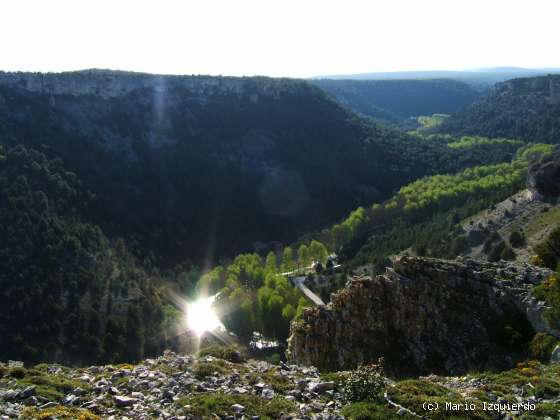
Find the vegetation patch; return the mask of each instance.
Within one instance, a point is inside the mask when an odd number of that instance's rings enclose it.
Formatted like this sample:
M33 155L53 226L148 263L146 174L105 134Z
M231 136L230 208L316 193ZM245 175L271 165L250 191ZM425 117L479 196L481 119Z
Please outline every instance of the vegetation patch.
M515 394L516 390L523 389L525 394L530 396L545 395L549 390L556 389L560 391L560 367L558 364L544 365L537 361L536 360L519 363L517 367L511 370L492 374L485 374L481 377L486 383L483 388L484 391L495 393L504 397Z
M377 364L370 364L361 366L357 369L351 372L342 385L344 399L349 402L369 401L374 402L379 402L383 400L383 396L385 389L385 379L383 375L383 361L381 358Z
M533 288L533 295L538 299L547 303L551 307L544 312L544 317L550 326L557 329L560 328L560 282L557 275L555 275L550 277L540 284Z
M221 359L226 360L233 363L241 363L245 361L247 356L247 351L238 346L232 345L228 346L214 345L210 345L199 350L198 355L200 357L210 356Z
M551 208L547 207L544 207L542 212L533 220L527 225L526 232L527 236L532 236L537 233L542 231L550 226L560 225L560 207L555 207Z
M50 420L54 419L61 420L100 420L102 419L98 416L85 409L73 408L69 407L57 406L41 410L37 408L25 408L20 417L21 419L32 420Z
M360 402L347 405L341 410L341 414L347 418L353 420L384 420L409 419L416 418L408 414L402 415L398 414L396 409L380 403L364 402Z
M291 412L296 408L294 404L281 397L276 397L271 400L267 400L255 395L228 395L221 393L210 393L193 395L179 400L180 406L191 406L185 409L189 414L197 417L208 418L215 415L223 417L235 414L232 405L237 404L241 405L245 408L244 412L245 416L258 416L263 420L279 419L283 414L287 414Z
M57 400L79 387L85 390L90 390L90 385L82 381L70 379L62 375L50 374L42 370L36 369L13 368L6 371L6 376L16 379L18 386L23 387L34 385L36 386L36 394L49 400Z
M209 376L213 376L215 373L222 374L227 373L226 365L223 360L218 359L213 361L199 361L194 364L193 369L193 373L198 379L202 379Z
M538 333L534 335L534 336L530 344L531 357L539 360L545 362L549 361L551 356L552 352L557 344L560 343L558 339L545 333Z
M350 374L350 372L346 371L334 371L332 372L325 372L321 374L321 377L322 381L329 382L333 382L338 386L340 386L346 381Z
M250 385L254 385L260 382L263 382L271 387L274 391L279 392L285 392L291 389L293 389L293 385L288 378L280 375L277 368L275 368L265 372L257 373L253 372L249 373L247 378Z
M491 415L486 413L481 410L481 404L477 405L478 410L473 411L455 410L451 411L443 409L446 403L455 404L463 404L466 402L476 402L472 397L467 399L455 391L438 384L425 380L415 380L411 379L398 382L394 387L388 389L388 395L391 400L420 415L426 415L423 403L437 403L440 408L436 411L430 412L430 418L437 419L461 418L476 419L491 419Z

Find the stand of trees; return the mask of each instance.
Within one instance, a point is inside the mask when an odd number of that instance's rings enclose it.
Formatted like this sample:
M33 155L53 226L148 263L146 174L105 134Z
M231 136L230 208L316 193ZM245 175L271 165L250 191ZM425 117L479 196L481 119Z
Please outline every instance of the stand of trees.
M147 355L154 355L173 344L168 326L171 317L170 308L163 303L161 294L156 286L162 279L157 272L138 262L126 249L122 241L110 242L98 226L82 221L76 211L77 203L87 202L91 197L82 191L81 184L76 175L66 170L60 160L49 160L40 152L27 149L21 145L6 151L0 148L0 305L0 335L2 342L0 349L0 360L16 359L28 362L48 361L80 364L138 360Z
M226 267L219 266L202 276L197 287L199 293L205 295L219 293L216 307L221 311L221 318L225 326L245 341L250 341L255 331L266 337L280 342L288 337L290 321L308 305L297 289L293 287L282 273L308 267L311 263L317 261L325 265L328 257L328 251L325 245L315 239L308 244L301 244L296 255L290 245L284 248L280 258L271 250L264 259L257 254L240 254Z
M513 162L469 168L452 175L435 175L418 180L402 188L390 199L383 203L357 209L344 220L330 229L322 231L318 236L327 244L337 251L341 259L346 261L347 269L370 263L378 271L384 268L388 256L411 247L420 255L452 258L460 253L465 242L459 222L469 216L502 200L526 186L527 170L530 164L541 156L553 153L553 146L544 144L527 145L519 149Z

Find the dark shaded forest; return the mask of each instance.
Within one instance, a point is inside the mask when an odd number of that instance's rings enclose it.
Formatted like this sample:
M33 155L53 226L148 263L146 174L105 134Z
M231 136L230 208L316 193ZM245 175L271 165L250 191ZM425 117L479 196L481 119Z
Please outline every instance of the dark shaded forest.
M415 117L440 113L450 114L458 111L474 102L481 94L465 83L449 79L411 80L339 80L319 79L312 82L332 95L341 103L356 112L372 118L381 123L408 128L414 128Z
M560 75L551 75L541 77L516 79L497 84L490 92L465 109L448 119L439 127L437 131L459 135L478 135L488 137L504 137L536 142L558 143L560 138Z
M18 85L0 86L0 143L10 147L20 143L40 150L50 158L62 158L67 169L75 173L96 198L87 207L78 205L80 214L101 227L110 236L122 236L140 252L150 252L171 262L189 259L199 263L253 249L259 243L293 241L303 232L327 225L357 206L388 197L401 186L421 176L446 169L454 152L437 143L422 142L355 116L330 99L319 89L303 81L259 78L230 79L226 78L188 78L190 85L184 85L180 79L169 78L164 84L144 85L139 75L117 74L125 81L132 78L130 91L113 96L33 92ZM81 75L80 84L90 83Z

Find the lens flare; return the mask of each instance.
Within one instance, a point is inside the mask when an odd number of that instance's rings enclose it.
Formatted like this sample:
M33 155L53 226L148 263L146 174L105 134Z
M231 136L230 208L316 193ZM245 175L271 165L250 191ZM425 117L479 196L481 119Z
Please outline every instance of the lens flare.
M212 306L214 301L215 297L210 297L208 298L202 298L194 302L188 304L186 310L186 322L189 329L190 330L200 337L206 332L211 332L223 327Z

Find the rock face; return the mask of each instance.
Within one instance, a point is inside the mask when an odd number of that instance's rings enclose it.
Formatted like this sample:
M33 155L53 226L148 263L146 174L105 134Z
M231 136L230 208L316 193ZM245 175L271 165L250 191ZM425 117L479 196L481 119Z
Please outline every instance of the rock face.
M531 166L529 170L529 175L528 179L529 187L540 195L546 197L556 197L560 196L560 153L555 153L555 154L548 156Z
M385 274L374 277L355 277L338 293L332 296L331 303L325 307L306 310L301 320L293 323L287 356L294 362L332 369L351 368L383 356L389 371L399 374L442 372L460 373L470 369L505 368L512 365L536 330L549 330L539 317L542 311L535 313L534 299L530 295L531 287L551 275L548 270L524 264L479 262L474 260L448 261L415 257L400 257L394 261L394 268L388 268Z
M166 76L132 72L92 69L80 71L56 73L0 72L0 85L14 86L36 93L50 95L93 95L108 98L122 96L140 88L154 89L161 93L165 93L169 87L175 88L179 86L193 90L196 94L225 93L242 94L246 86L243 78L219 78L208 76ZM57 100L53 97L54 102L50 105L55 105Z

